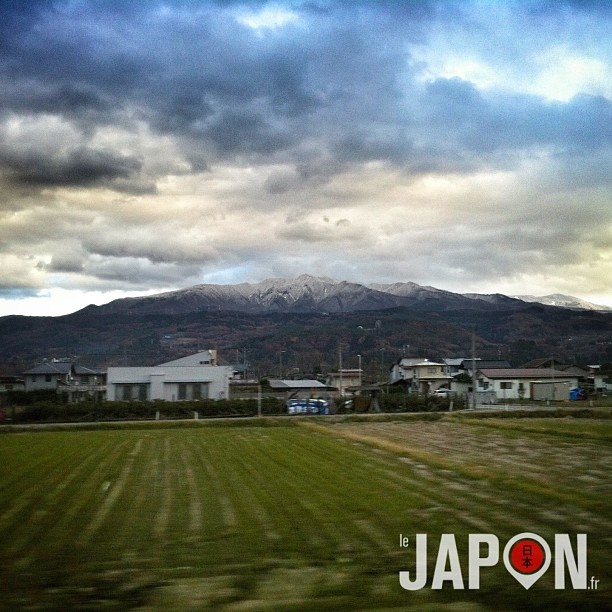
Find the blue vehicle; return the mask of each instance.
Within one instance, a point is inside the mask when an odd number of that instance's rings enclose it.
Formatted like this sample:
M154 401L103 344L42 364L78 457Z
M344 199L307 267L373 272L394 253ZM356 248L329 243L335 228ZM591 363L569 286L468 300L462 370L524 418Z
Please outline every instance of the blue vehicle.
M287 410L289 415L293 415L314 414L318 415L323 414L329 414L329 401L322 399L292 399L287 401Z

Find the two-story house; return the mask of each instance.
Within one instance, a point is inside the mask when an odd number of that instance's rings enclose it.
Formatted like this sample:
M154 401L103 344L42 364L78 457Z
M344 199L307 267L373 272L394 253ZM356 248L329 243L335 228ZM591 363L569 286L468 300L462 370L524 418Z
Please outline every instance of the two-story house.
M445 364L432 361L420 358L402 358L392 366L390 374L390 383L404 386L407 392L419 393L425 395L429 394L442 387L448 387L453 377L447 374Z

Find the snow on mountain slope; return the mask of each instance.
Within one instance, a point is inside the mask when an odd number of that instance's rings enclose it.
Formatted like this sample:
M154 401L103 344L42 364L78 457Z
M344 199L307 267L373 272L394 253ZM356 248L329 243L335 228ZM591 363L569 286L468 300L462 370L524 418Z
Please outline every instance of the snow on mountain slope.
M361 284L304 274L294 279L272 278L255 283L244 283L233 285L203 284L180 290L145 297L120 299L99 307L87 307L99 314L124 313L159 314L174 314L192 312L221 311L234 311L260 313L274 312L346 312L407 307L424 310L436 310L500 308L510 308L520 306L518 299L532 298L525 301L539 301L545 298L533 298L527 295L517 299L502 295L460 294L410 282L387 284ZM547 296L549 304L563 307L596 309L577 299L566 296Z

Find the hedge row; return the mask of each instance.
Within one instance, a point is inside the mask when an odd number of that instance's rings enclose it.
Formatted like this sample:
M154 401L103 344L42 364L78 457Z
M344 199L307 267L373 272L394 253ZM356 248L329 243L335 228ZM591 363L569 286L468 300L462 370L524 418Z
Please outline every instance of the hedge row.
M171 419L194 418L194 412L201 418L240 416L256 416L258 412L257 400L200 400L196 401L168 402L163 401L145 402L127 402L121 401L97 402L84 402L65 404L49 401L37 402L17 409L12 417L14 423L38 422L63 422L154 419ZM287 412L283 401L272 398L264 398L262 402L262 415L278 415Z
M454 410L460 410L465 408L465 401L459 397L450 400L446 398L417 396L416 394L393 393L379 395L376 401L379 411L385 413L426 412L449 411L452 400ZM372 412L375 408L372 398L365 396L355 396L352 401L345 398L336 400L335 413L340 414L346 414Z
M153 419L192 419L197 412L198 418L252 416L258 415L258 403L257 399L233 400L207 400L172 402L160 401L146 402L134 401L82 402L69 404L63 403L57 397L34 402L13 409L9 408L6 412L13 423L54 422L81 422ZM445 411L449 409L449 400L442 398L426 398L402 394L389 394L378 397L378 411L386 413L421 412ZM338 398L330 408L330 412L336 414L348 414L372 412L375 408L372 404L372 398L357 395L354 399ZM266 416L287 414L285 403L281 398L262 398L261 413ZM460 409L464 407L461 400L454 400L454 409Z

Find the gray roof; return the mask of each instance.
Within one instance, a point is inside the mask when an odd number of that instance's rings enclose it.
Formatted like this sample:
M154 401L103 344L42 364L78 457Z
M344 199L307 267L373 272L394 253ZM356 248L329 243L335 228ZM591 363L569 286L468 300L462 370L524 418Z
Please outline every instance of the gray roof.
M270 387L274 389L286 390L291 389L312 389L316 388L319 389L326 388L326 385L317 380L310 380L306 379L298 380L279 380L273 379L269 381Z
M515 369L511 368L503 369L505 368L485 369L478 370L484 376L491 379L495 378L500 379L519 378L542 379L559 379L576 378L576 376L562 371L538 368L521 368Z
M40 364L24 372L23 374L35 375L38 374L65 375L71 373L73 370L75 375L93 375L102 376L106 374L106 369L94 369L79 365L74 365L73 362L63 361L52 361Z
M511 364L506 360L487 360L475 358L476 366L479 369L511 369ZM472 363L472 358L468 359L464 359L464 369L471 369Z
M60 374L64 375L70 373L72 369L72 362L48 362L46 363L40 364L24 372L24 374Z
M94 369L83 366L78 365L74 367L76 375L94 375L101 376L106 375L106 369L100 369L98 368Z
M451 366L460 366L466 359L462 357L460 358L446 358L443 360L446 365Z

